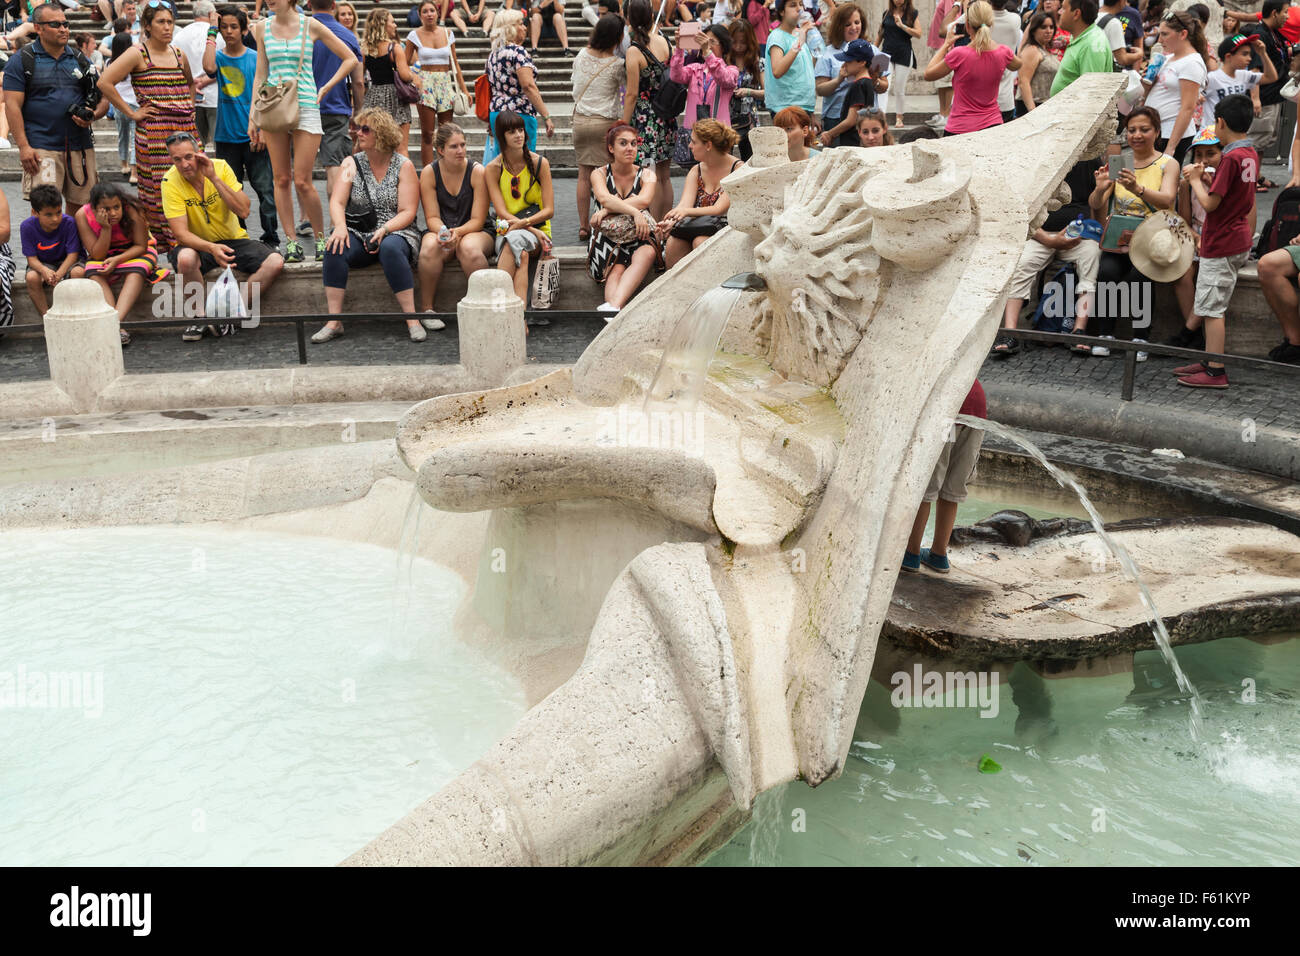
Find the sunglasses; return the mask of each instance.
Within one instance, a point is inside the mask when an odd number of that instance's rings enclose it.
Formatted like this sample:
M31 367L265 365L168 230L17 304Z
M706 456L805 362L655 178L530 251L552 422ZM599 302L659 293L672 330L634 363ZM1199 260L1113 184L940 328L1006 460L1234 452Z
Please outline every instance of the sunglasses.
M49 20L40 22L38 25L47 27L58 30L70 28L67 20L53 21L47 21Z
M521 198L520 183L520 174L514 174L511 178L511 192L512 198L517 200Z
M372 127L367 124L364 124L356 127L356 132L359 134L363 134L370 135L373 131Z

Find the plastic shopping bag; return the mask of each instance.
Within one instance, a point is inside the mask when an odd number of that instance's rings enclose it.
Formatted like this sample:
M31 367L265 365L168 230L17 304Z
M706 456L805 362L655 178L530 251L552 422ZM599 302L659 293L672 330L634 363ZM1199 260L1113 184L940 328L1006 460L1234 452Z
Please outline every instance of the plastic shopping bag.
M209 291L206 302L206 317L210 319L245 320L249 314L242 297L241 291L233 273L232 268L228 266Z

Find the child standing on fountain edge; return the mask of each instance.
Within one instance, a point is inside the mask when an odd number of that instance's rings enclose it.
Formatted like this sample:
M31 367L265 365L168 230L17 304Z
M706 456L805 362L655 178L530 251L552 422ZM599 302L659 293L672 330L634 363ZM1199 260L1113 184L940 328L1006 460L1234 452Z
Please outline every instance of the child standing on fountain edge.
M947 552L959 505L968 496L967 484L974 475L984 434L982 430L958 423L954 427L940 456L915 519L902 564L902 571L918 572L923 564L935 572L947 574L950 569ZM959 410L959 414L987 419L986 396L977 379ZM920 547L933 503L937 500L936 521L931 546L927 549Z

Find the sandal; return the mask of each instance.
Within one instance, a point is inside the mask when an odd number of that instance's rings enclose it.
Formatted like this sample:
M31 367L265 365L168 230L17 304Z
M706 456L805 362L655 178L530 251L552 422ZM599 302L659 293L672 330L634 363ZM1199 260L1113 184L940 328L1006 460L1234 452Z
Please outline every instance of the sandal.
M1074 355L1082 357L1091 357L1092 352L1090 347L1087 343L1079 342L1070 347L1069 351Z
M1264 192L1276 188L1276 184L1266 178L1259 178L1256 183L1256 192Z
M131 338L128 332L124 329L119 329L120 335L120 342L123 347L127 346L131 343Z
M585 242L589 240L591 232L590 228L580 228L578 232L578 237L581 242Z
M1018 342L1013 338L1009 336L1003 336L996 341L992 349L990 354L996 357L1008 357L1017 354L1020 350Z

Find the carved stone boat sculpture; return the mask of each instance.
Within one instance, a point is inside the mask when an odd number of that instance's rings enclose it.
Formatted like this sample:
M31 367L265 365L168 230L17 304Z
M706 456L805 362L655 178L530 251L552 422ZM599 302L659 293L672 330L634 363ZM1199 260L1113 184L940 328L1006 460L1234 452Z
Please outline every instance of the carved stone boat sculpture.
M696 862L726 841L748 818L756 793L797 778L815 786L838 773L845 757L915 510L951 425L997 332L1007 286L1030 226L1059 204L1061 179L1076 161L1109 143L1122 77L1090 74L1015 123L971 135L886 148L829 150L799 164L786 161L783 134L759 129L755 162L728 177L732 224L647 288L600 334L575 366L514 387L437 397L414 407L399 424L398 444L425 500L444 512L491 512L470 600L459 620L523 654L543 655L574 635L587 636L577 670L556 677L513 731L460 776L348 860L349 864L651 864ZM695 403L677 408L683 430L671 442L631 434L674 327L701 296L740 273L719 346ZM472 276L471 295L498 291L499 273ZM504 574L488 568L490 553L504 560Z

